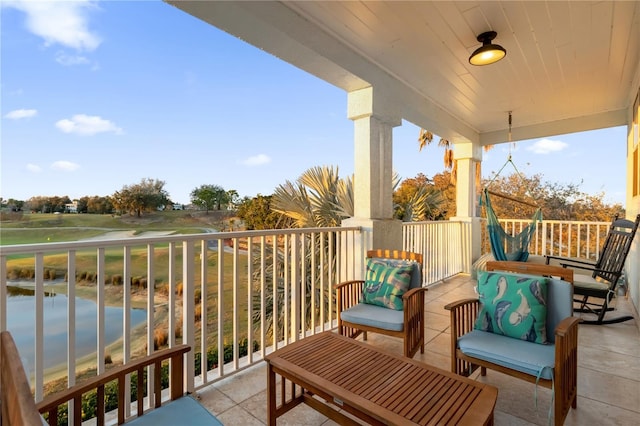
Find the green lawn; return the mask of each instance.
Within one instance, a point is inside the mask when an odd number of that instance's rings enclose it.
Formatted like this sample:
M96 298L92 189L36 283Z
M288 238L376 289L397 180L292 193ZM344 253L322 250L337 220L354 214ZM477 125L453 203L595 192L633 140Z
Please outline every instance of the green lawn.
M26 214L10 216L15 220L3 220L0 224L0 245L32 244L37 243L75 241L87 238L93 238L108 232L120 230L131 230L137 233L152 231L172 231L182 234L202 233L209 229L223 230L228 227L227 219L233 217L232 212L211 212L193 211L167 211L146 213L140 218L128 215L121 216L90 214Z
M214 212L169 211L151 213L139 218L129 216L121 217L106 215L76 214L25 214L20 221L3 222L0 231L0 244L5 245L73 241L94 237L116 230L132 230L137 233L151 231L170 230L183 234L201 233L208 229L224 229L224 218ZM76 294L80 297L96 300L95 280L97 259L96 250L83 250L76 253L76 269L80 281L76 288ZM123 253L121 248L106 249L105 258L105 276L108 304L122 306L122 286L110 284L123 275ZM218 259L217 251L209 251L207 255L207 323L213 328L217 322L218 279L217 275ZM230 313L225 320L225 334L229 336L233 329L231 314L233 310L233 256L225 252L223 273L225 312ZM169 260L167 245L156 247L154 251L154 266L156 295L167 290L169 278ZM239 304L238 309L239 330L247 330L247 257L241 254L238 259ZM133 247L131 252L132 266L131 275L133 279L144 279L147 274L147 246ZM44 269L55 272L56 279L65 278L67 270L67 252L45 256ZM33 256L22 258L10 258L7 263L7 272L11 279L22 270L33 270ZM133 297L133 307L146 308L145 290L134 285L131 290L140 297ZM197 249L193 259L197 284L201 281L200 254ZM176 264L177 282L182 281L182 255L179 250L175 260ZM54 286L57 292L66 293L66 283ZM87 276L92 277L86 281L81 280Z

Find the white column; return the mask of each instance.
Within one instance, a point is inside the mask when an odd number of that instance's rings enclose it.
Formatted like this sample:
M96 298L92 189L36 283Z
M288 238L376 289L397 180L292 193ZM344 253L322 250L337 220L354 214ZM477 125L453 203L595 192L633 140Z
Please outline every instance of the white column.
M465 237L463 243L468 242L469 246L463 250L464 256L463 263L465 272L471 272L471 266L473 262L481 256L481 229L480 208L478 203L480 191L476 186L476 173L479 173L482 157L482 148L478 143L465 142L454 144L454 157L457 162L456 205L457 206L456 217L450 218L453 220L470 222L470 235Z
M364 249L380 248L395 249L402 249L402 221L393 219L392 182L393 171L392 152L392 128L401 124L401 119L387 112L392 109L391 103L381 91L371 87L348 93L348 116L354 123L354 217L343 221L343 226L361 226L368 237L363 239ZM360 268L356 265L353 277L358 278ZM362 252L363 247L352 247L357 252Z

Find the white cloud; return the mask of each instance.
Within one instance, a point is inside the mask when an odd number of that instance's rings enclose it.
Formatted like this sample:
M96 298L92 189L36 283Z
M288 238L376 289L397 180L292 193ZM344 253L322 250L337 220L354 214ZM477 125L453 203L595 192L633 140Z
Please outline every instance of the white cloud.
M9 119L16 120L33 117L37 115L37 110L35 109L17 109L19 110L14 110L7 113L4 117Z
M46 46L58 44L81 51L93 51L100 45L101 41L100 37L89 29L88 22L88 10L97 9L95 2L88 0L64 1L39 1L17 0L2 0L2 5L6 7L12 7L26 13L26 27L32 33L44 39Z
M57 128L66 133L73 133L85 136L94 135L98 133L108 132L112 132L116 134L121 134L123 133L122 129L118 127L113 123L98 116L88 116L84 114L78 114L69 119L60 120L55 124Z
M34 173L40 173L42 170L40 166L30 163L26 165L26 169L31 172Z
M90 64L92 62L87 58L80 55L69 55L63 52L58 52L56 55L55 60L60 64L65 66L82 65Z
M264 154L258 154L260 155L252 156L240 162L243 164L247 166L257 166L269 163L271 162L271 158L268 156Z
M69 172L77 170L80 166L77 164L69 161L61 160L62 161L57 161L51 164L51 169L59 171L69 171Z
M568 147L568 144L558 140L545 139L541 139L526 149L536 154L549 154L549 153L561 151Z

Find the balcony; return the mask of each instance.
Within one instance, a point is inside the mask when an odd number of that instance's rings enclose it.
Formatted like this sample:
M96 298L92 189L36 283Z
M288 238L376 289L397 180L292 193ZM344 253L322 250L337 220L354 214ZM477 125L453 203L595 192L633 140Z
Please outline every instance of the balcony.
M31 373L35 399L40 401L53 378L68 377L67 384L74 384L80 372L91 367L100 374L113 364L125 363L158 345L158 331L165 331L167 345L185 342L195 349L187 356L187 388L201 396L203 404L227 424L263 424L266 418L266 375L263 356L302 336L335 328L335 309L331 284L362 274L363 247L368 246L372 235L358 227L220 233L12 246L1 247L0 261L0 330L19 327L9 313L8 277L18 278L24 269L33 271L33 280L26 287L32 290L31 309L33 320L23 361ZM632 424L640 413L637 389L640 384L640 336L635 322L604 326L580 326L580 366L578 410L569 414L567 424L607 423ZM469 223L451 221L403 224L403 248L425 254L423 281L427 287L426 353L415 358L449 370L449 318L443 306L450 301L474 295L470 270ZM496 424L545 424L552 396L548 389L537 387L537 410L533 386L490 371L483 379L499 388ZM532 253L594 257L609 223L544 221L530 246ZM80 343L82 325L80 298L96 303L90 314L96 331L87 348ZM298 407L284 417L292 424L324 424L327 419L305 407ZM369 343L401 353L400 340L371 335ZM57 303L63 314L63 322L54 329L48 306ZM623 297L617 297L617 308L637 316L632 304ZM518 221L504 221L504 225L515 233L524 225ZM55 350L48 339L64 330ZM113 331L113 308L117 308L118 325ZM50 361L54 354L62 355L62 362ZM51 297L51 293L65 293L62 299ZM201 362L203 353L209 354L207 362Z
M579 332L579 345L578 408L569 412L565 425L635 425L640 415L640 410L638 390L640 386L640 335L635 320L626 323L604 326L581 326ZM201 402L225 424L266 425L266 368L263 362L235 376L220 381L200 390ZM547 425L547 418L551 404L551 390L538 386L535 391L537 395L537 409L533 384L489 370L486 377L481 377L477 371L471 378L496 386L499 390L495 413L495 425ZM414 358L450 371L450 341L448 312L442 307L447 303L461 298L474 296L474 281L462 274L430 287L426 295L426 345L424 354L417 353ZM331 425L335 423L305 405L301 405L279 418L279 424ZM402 353L402 340L370 333L368 340L369 344L397 353ZM633 306L622 296L617 302L617 309L624 312L634 312Z

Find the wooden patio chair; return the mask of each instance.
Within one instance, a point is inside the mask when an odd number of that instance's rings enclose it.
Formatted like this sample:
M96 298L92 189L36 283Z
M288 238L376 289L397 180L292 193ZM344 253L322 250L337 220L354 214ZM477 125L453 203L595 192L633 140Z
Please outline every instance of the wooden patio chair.
M620 218L616 215L610 226L608 235L596 262L581 259L546 256L546 263L550 265L552 261L566 268L572 268L577 271L581 270L590 271L591 275L574 273L574 300L579 306L574 310L578 312L584 312L596 315L597 320L583 320L583 324L606 324L617 323L633 319L633 316L626 315L609 319L604 318L607 311L615 309L609 305L615 294L616 288L624 270L624 264L640 222L640 213L634 221ZM592 301L595 297L596 301Z
M484 299L484 294L476 298L469 298L450 303L444 307L450 311L451 355L451 372L469 377L478 367L483 377L489 369L551 389L554 393L552 407L555 426L562 426L569 410L577 408L577 378L578 326L581 320L572 315L573 287L571 283L573 270L556 266L508 261L487 261L487 271L480 272L479 281L486 279L483 283L488 283L492 274L503 284L497 289L498 295ZM508 302L500 301L509 286L529 285L539 277L548 277L544 326L548 342L537 343L528 336L503 335L501 326L489 329L478 325L484 324L483 305L487 303L498 307ZM507 306L503 312L510 312L491 321L496 324L511 322L511 316L519 311ZM534 317L533 325L537 324Z
M372 250L367 252L368 265L370 260L376 260L384 262L390 265L406 265L410 261L411 273L409 288L401 297L401 310L371 304L363 302L363 294L366 280L356 280L344 282L335 285L337 301L338 332L353 339L363 333L363 340L367 339L367 332L373 332L402 338L404 343L404 355L411 358L415 355L418 349L424 354L424 294L427 288L422 288L422 255L417 253L391 250Z
M0 336L0 403L1 409L0 426L40 426L48 424L57 425L59 408L70 401L74 401L73 409L70 415L76 425L82 424L83 407L82 396L95 390L98 396L94 422L104 426L106 417L105 388L110 382L117 382L118 389L117 398L118 403L116 420L118 425L125 423L132 426L165 426L181 424L186 421L190 424L219 426L223 424L194 398L187 395L184 390L186 384L183 379L184 354L190 350L189 345L180 345L159 351L110 370L66 389L47 396L41 402L35 403L31 390L17 347L9 331L1 331ZM137 372L137 415L125 420L125 406L131 402L125 400L125 377L133 372ZM144 370L149 366L154 366L154 388L152 394L148 395L150 408L145 410L143 402L145 397ZM171 360L170 371L169 401L163 401L161 377L161 363L166 360ZM41 413L48 415L48 422L42 417Z

